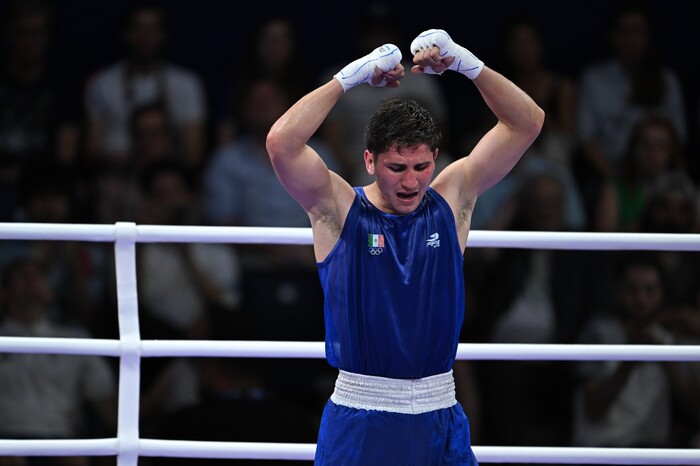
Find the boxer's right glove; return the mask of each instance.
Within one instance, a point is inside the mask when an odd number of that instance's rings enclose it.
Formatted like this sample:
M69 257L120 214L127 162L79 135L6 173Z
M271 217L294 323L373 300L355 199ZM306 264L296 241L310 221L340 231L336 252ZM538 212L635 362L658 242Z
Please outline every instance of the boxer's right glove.
M444 58L454 56L455 60L447 69L456 71L466 76L470 79L475 79L484 67L484 63L473 55L470 51L454 42L451 38L444 30L436 29L431 29L423 32L415 38L411 44L411 52L414 54L425 48L429 49L436 45L440 50L440 55ZM423 68L423 72L429 74L442 74L435 72L431 67L427 66Z
M377 48L367 55L350 63L333 76L341 85L346 93L348 89L363 83L368 83L373 86L385 86L387 81L383 80L377 84L372 84L372 79L375 75L375 70L378 68L384 72L388 72L392 70L401 62L402 56L400 51L394 44L386 44Z

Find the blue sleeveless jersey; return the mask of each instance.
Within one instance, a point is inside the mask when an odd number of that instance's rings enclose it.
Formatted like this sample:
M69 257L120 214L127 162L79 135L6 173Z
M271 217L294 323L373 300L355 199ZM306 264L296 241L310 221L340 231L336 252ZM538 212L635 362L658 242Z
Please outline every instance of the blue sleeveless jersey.
M450 371L454 361L465 310L464 297L463 254L458 241L454 216L447 202L430 187L417 210L407 215L390 215L379 210L368 201L362 188L355 188L356 195L338 242L327 258L317 266L325 296L326 355L330 365L349 372L393 378L420 378Z

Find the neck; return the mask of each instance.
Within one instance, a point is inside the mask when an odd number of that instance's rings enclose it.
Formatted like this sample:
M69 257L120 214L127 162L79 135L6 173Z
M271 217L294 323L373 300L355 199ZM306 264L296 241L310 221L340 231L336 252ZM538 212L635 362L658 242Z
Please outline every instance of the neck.
M148 74L154 72L162 66L162 61L158 58L135 58L133 57L128 60L128 67L130 71L139 74Z

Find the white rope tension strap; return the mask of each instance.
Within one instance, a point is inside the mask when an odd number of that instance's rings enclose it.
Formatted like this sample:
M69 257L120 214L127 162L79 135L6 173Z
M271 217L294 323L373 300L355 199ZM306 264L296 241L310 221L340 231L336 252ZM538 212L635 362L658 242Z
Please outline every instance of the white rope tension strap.
M137 243L170 242L272 244L312 244L310 228L206 227L137 225L133 223L118 223L114 225L88 225L0 223L0 240L38 240L114 242L120 340L0 337L0 352L87 354L120 358L119 404L117 438L76 440L0 440L0 456L117 456L118 466L136 466L139 456L251 459L313 459L315 448L313 444L171 441L139 438L140 362L142 357L211 356L237 357L324 358L323 342L197 341L143 341L140 337L136 280L135 250ZM700 251L700 235L472 231L468 243L469 247L498 247L544 249L608 250L657 250ZM510 360L608 360L700 361L700 346L467 344L459 344L457 359ZM524 447L475 447L474 451L479 461L485 463L661 464L700 465L700 450Z

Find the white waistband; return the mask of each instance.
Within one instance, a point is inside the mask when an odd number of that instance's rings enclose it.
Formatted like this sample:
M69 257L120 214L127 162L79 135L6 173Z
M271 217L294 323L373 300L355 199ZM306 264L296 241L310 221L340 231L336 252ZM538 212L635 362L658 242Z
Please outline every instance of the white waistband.
M335 385L335 389L331 399L335 404L360 409L384 411L405 414L419 414L440 409L449 408L457 403L455 396L455 386L452 371L420 379L396 379L365 375L347 372L341 370Z

